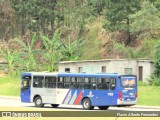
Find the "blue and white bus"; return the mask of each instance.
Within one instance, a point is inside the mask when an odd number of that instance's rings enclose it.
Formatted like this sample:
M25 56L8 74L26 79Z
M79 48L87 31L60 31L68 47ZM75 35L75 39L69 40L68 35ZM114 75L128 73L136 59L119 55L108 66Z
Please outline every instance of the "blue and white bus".
M137 101L137 79L135 75L123 75L102 73L98 74L80 73L55 73L35 72L25 72L21 74L22 83L20 97L21 95L21 101L24 102L34 102L36 107L43 107L45 103L46 104L51 104L52 107L57 107L61 104L74 105L82 105L84 109L94 109L94 107L98 107L101 110L105 110L109 108L109 106L128 106L135 105Z

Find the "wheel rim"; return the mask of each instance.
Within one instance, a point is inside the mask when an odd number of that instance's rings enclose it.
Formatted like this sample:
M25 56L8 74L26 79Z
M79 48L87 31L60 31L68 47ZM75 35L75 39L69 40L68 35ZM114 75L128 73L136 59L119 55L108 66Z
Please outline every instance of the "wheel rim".
M42 103L41 99L37 99L36 102L37 105L40 105Z
M89 104L89 102L88 101L84 101L84 108L88 108Z

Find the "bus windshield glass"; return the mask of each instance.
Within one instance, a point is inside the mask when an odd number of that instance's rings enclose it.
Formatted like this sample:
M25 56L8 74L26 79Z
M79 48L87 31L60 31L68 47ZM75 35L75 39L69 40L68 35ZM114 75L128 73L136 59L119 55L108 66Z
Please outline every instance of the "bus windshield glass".
M136 77L134 76L121 76L121 85L126 88L136 87Z
M22 88L25 88L26 89L30 87L31 79L31 77L24 77L22 80Z

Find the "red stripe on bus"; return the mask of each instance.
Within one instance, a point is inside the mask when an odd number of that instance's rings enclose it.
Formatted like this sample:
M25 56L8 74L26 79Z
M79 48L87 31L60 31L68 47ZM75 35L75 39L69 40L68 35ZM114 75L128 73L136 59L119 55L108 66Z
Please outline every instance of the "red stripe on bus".
M74 105L78 105L81 100L82 96L82 92L81 90L77 98L74 103Z

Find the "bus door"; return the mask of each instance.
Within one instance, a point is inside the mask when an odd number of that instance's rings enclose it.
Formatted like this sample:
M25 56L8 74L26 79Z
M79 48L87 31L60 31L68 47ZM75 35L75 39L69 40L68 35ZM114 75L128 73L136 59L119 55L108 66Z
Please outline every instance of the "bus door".
M135 104L137 97L137 81L136 76L130 75L131 76L127 75L122 76L120 77L120 81L121 87L119 88L121 88L119 92L119 100L123 102L121 103L125 103L123 104L127 103L131 104Z
M56 76L45 76L45 83L44 88L45 86L44 93L44 102L47 103L55 103L56 101Z
M30 96L31 90L31 75L25 74L27 75L22 75L21 79L22 77L21 88L21 93L20 91L21 98L21 102L31 102Z

